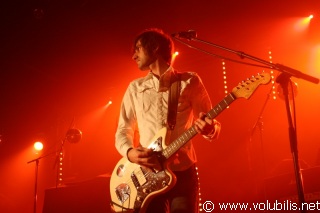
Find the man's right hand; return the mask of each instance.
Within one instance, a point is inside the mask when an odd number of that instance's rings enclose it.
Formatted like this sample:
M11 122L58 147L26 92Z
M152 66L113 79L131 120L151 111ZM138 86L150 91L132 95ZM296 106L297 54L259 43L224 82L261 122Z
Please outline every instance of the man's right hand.
M161 168L161 165L156 154L154 153L152 149L150 149L142 147L139 147L135 148L131 148L127 153L127 157L130 162L138 164L142 166L145 166L150 168L154 168L158 170Z

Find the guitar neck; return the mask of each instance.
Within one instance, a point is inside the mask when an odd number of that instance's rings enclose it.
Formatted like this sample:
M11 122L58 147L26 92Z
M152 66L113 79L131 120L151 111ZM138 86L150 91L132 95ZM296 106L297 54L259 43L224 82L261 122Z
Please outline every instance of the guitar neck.
M164 151L163 149L162 155L167 159L169 158L175 153L185 144L197 134L197 132L194 125L188 129L181 135L171 143L170 143ZM213 108L205 115L213 119L216 117L225 109L236 99L234 95L230 92L226 97Z

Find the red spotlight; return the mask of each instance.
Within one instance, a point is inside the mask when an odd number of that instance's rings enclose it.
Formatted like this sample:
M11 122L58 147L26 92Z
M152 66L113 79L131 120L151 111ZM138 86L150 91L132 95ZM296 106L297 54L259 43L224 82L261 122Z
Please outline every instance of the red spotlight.
M43 143L39 141L38 141L34 143L34 149L37 151L41 151L43 148Z

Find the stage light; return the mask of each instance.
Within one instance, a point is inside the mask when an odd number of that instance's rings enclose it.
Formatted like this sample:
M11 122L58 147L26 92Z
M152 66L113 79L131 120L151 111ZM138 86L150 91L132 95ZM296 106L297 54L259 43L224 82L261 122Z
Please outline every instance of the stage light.
M227 96L228 92L227 79L226 64L223 60L222 63L222 71L224 82L223 80L224 88L224 92Z
M270 70L271 77L272 81L271 79L272 89L272 96L273 100L276 100L277 96L276 95L276 89L275 82L274 78L275 80L274 71L272 70ZM272 60L273 56L272 58L272 51L267 52L269 53L269 62L272 63L273 63Z
M64 156L63 151L60 151L59 154L59 161L58 172L57 170L58 174L57 181L57 186L61 186L63 183L63 166Z
M44 10L44 9L39 7L37 9L36 7L33 11L33 14L34 18L38 19L39 20L44 18L44 13L45 15Z
M309 25L311 20L313 17L313 15L309 15L309 16L301 18L295 23L295 30L299 32L302 32L307 29Z
M38 141L34 143L34 149L37 151L41 151L43 148L43 143L39 141Z
M82 131L78 129L74 128L73 129L69 129L67 132L66 137L67 141L71 143L77 143L81 140L82 136Z
M172 64L173 64L176 58L179 54L179 52L177 51L175 51L172 56L172 62L171 60Z
M112 103L112 101L110 99L107 104L105 106L106 110Z

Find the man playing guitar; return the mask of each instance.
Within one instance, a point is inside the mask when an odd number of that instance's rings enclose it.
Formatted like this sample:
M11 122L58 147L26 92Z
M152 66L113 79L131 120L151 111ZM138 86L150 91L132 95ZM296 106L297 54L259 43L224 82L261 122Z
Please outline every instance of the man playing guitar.
M124 95L121 106L119 120L115 138L116 138L115 145L120 154L130 162L138 165L144 168L149 168L155 173L164 169L164 163L161 157L157 154L157 150L150 148L150 142L157 132L164 127L168 127L168 131L166 135L165 145L167 146L187 129L194 125L194 130L202 135L206 140L212 141L218 137L220 130L220 123L204 114L212 108L210 99L206 90L199 76L194 72L188 72L178 73L172 66L172 58L174 45L171 38L161 30L152 28L144 31L135 38L133 49L133 55L132 59L137 63L139 69L147 72L145 77L133 80L129 85ZM194 213L199 211L198 186L198 180L196 168L196 155L191 139L172 156L171 155L166 164L169 170L173 172L174 176L174 181L170 181L174 186L168 190L154 195L147 205L142 206L144 212L156 213L173 212L177 212ZM178 78L180 82L178 99L176 108L175 122L173 126L169 126L168 120L170 89L173 76ZM131 199L133 202L140 199L137 194L136 198L127 198L132 191L129 187L119 187L117 193L118 198L124 203ZM132 180L137 189L141 185L133 173ZM141 169L144 174L148 170ZM119 172L125 167L119 167Z

